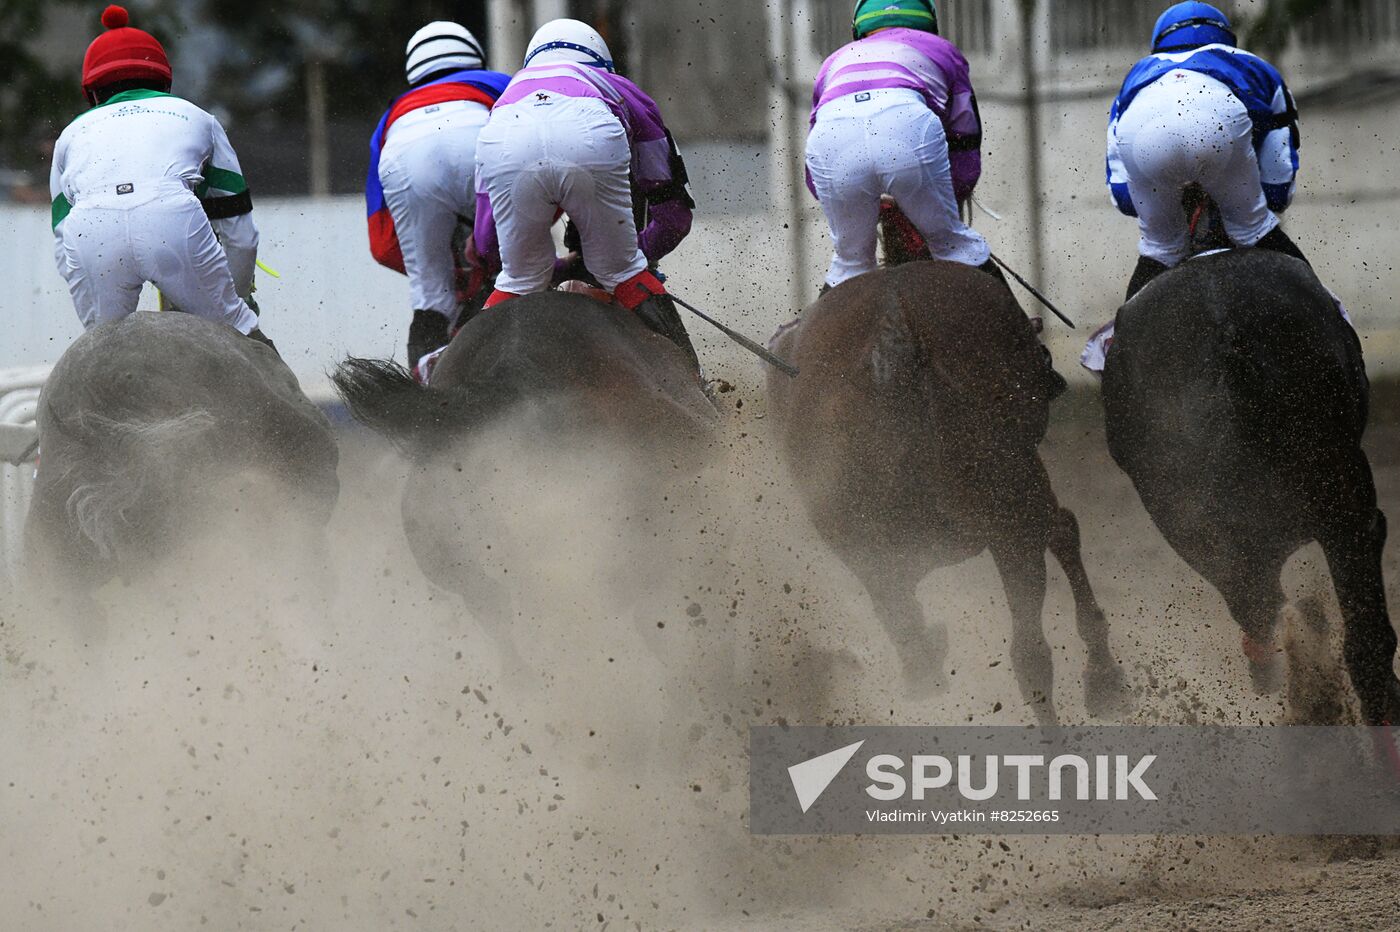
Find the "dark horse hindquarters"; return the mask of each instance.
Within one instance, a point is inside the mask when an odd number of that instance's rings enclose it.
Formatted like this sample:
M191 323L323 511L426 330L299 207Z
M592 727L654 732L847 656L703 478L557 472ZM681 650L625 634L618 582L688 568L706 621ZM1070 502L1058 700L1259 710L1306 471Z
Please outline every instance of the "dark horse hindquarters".
M1134 483L1150 515L1172 547L1222 594L1245 635L1257 684L1269 686L1277 665L1268 661L1277 617L1285 602L1279 580L1284 561L1302 545L1317 539L1326 554L1346 623L1346 658L1368 722L1395 721L1400 711L1400 685L1390 670L1396 642L1385 608L1379 559L1386 531L1367 459L1360 444L1367 417L1367 386L1359 342L1312 271L1303 262L1264 250L1238 250L1196 258L1159 277L1119 311L1102 383L1110 452Z
M670 341L650 331L634 314L580 295L550 292L517 298L472 317L456 335L424 388L392 361L349 359L339 367L333 380L357 420L395 443L413 464L401 500L405 532L418 565L430 582L462 597L477 620L494 635L507 667L523 667L511 634L513 607L543 565L565 556L599 564L629 591L645 588L684 563L664 552L680 500L698 486L720 418L697 382L690 360ZM581 508L586 512L582 522L568 520ZM580 522L587 539L575 539Z
M290 491L311 522L321 527L328 521L338 495L338 451L324 414L303 395L295 377L274 351L223 325L174 312L157 314L139 313L96 327L76 340L54 367L42 391L38 414L42 452L26 533L30 559L37 570L59 574L67 583L100 584L118 568L169 555L192 506L204 505L203 495L225 478L245 471L269 477Z
M927 573L991 549L1005 586L1013 618L1012 655L1022 694L1042 722L1056 720L1050 652L1040 624L1046 582L1045 551L1050 548L1070 577L1081 633L1089 647L1088 704L1092 713L1105 713L1121 705L1121 676L1108 648L1106 625L1084 572L1075 517L1058 505L1037 449L1047 427L1051 386L1031 325L1000 281L974 268L926 259L864 275L830 291L776 338L773 348L802 369L796 380L772 374L768 386L775 426L792 475L818 532L862 582L900 655L907 681L919 692L940 685L945 648L940 628L928 626L914 589Z

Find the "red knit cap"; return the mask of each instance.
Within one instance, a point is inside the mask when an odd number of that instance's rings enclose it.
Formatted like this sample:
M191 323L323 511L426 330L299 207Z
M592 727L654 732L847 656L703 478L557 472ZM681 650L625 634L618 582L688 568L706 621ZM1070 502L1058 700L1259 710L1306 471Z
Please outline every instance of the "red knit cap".
M162 46L152 35L128 25L129 12L121 6L111 5L102 14L101 20L107 31L98 36L89 46L84 57L82 81L84 91L90 91L118 81L141 78L154 78L169 83L172 79L172 71Z

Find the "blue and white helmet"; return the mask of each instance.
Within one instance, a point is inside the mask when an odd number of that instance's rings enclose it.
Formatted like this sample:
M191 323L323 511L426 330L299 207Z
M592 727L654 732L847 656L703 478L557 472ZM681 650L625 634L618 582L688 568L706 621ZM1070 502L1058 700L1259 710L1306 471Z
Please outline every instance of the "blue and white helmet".
M536 32L528 45L524 63L525 67L556 62L572 62L600 68L610 72L615 70L610 50L601 35L586 23L574 19L562 18L547 23Z
M1160 52L1197 48L1204 45L1220 43L1235 46L1238 41L1227 16L1217 8L1207 3L1194 1L1175 4L1166 10L1158 19L1154 27L1152 52Z

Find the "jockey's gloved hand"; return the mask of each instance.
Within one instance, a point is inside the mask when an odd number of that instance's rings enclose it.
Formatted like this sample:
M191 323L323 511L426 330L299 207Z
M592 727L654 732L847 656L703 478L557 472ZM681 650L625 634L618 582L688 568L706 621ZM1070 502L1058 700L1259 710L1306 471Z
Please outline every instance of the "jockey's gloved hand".
M670 295L663 292L651 295L634 309L634 313L652 330L670 340L688 356L698 371L700 367L698 356L673 300Z
M570 280L579 280L597 286L597 281L588 271L581 255L577 252L571 251L556 259L554 269L553 284L556 286Z
M281 358L275 345L259 328L255 328L246 335L252 339L267 346Z

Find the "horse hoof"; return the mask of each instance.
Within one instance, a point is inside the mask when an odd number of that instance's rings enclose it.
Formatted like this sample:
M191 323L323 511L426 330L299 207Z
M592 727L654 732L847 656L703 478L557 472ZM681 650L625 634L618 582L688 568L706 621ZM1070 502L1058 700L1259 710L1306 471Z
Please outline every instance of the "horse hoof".
M1285 678L1285 670L1284 665L1279 658L1275 657L1261 663L1250 659L1249 668L1253 689L1257 695L1267 695L1277 692L1283 687Z
M904 686L906 695L913 700L927 699L944 693L948 690L948 685L942 669L941 662L936 666L932 666L913 671L906 669L903 675Z
M948 686L943 672L948 645L947 632L939 625L933 625L928 629L926 637L903 663L903 676L906 692L913 698L925 698L945 692Z
M1125 683L1120 669L1116 665L1104 668L1089 668L1086 672L1086 710L1092 718L1117 718L1132 712L1135 706L1131 693Z
M1400 783L1400 729L1387 724L1368 729L1372 738L1374 755L1378 764L1391 780Z
M1060 723L1057 711L1053 703L1047 701L1034 703L1033 710L1038 727L1057 727Z

